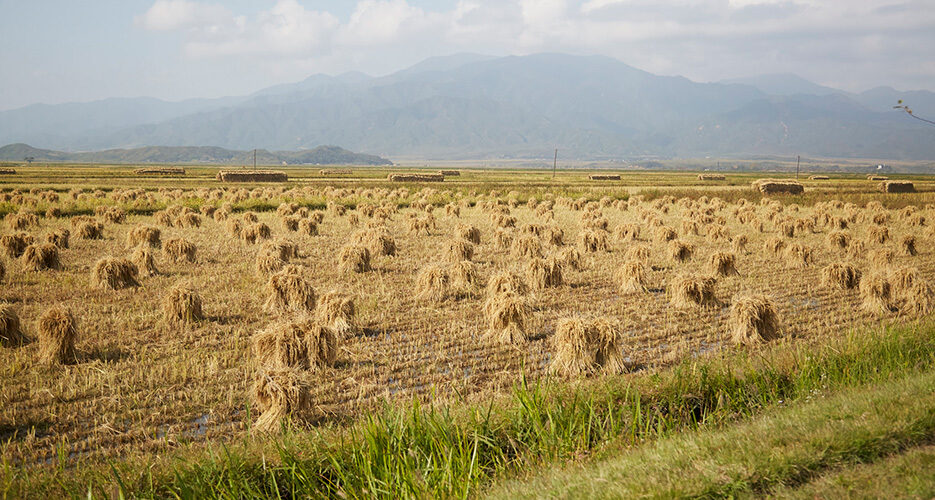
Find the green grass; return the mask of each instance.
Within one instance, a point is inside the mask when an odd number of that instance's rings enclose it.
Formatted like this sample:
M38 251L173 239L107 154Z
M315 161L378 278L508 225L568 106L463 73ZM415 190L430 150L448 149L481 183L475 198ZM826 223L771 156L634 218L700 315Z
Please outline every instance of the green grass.
M141 459L101 467L83 463L78 469L26 471L8 466L0 470L0 493L18 494L63 491L73 496L86 496L89 490L99 496L112 496L115 483L128 495L155 497L216 498L298 496L392 497L465 496L476 494L493 481L572 458L601 459L627 447L642 445L700 427L713 428L760 414L764 410L862 384L892 380L932 368L935 363L935 325L928 323L893 328L857 331L822 343L783 342L763 351L742 351L711 359L689 361L663 372L572 383L553 382L542 386L518 385L511 397L482 406L425 407L415 403L406 408L388 407L350 426L289 432L274 440L248 438L228 446L180 452L172 459L153 464Z
M494 490L491 496L517 498L561 497L594 498L661 497L725 497L763 495L775 487L801 484L835 467L871 462L911 447L932 442L935 437L935 371L843 391L835 395L767 412L761 417L720 430L702 430L678 434L584 467L568 467L551 470L532 480L507 483Z
M878 461L840 467L803 485L779 488L769 492L773 496L780 498L810 499L821 498L907 498L926 499L935 497L935 446L927 445L909 449L903 453L894 454Z

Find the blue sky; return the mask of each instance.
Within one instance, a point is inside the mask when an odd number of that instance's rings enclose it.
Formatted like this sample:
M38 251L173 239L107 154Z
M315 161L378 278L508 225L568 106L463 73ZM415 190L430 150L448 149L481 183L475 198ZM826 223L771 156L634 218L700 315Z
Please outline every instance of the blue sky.
M314 1L292 0L231 1L193 0L45 0L21 1L0 0L0 110L39 102L52 103L147 95L171 100L245 94L273 84L300 80L317 72L332 74L355 70L377 75L389 73L431 56L465 52L505 55L548 51L607 55L653 73L685 76L700 82L766 73L792 72L822 84L858 91L884 84L901 89L935 89L935 0L452 0L442 1L396 0Z

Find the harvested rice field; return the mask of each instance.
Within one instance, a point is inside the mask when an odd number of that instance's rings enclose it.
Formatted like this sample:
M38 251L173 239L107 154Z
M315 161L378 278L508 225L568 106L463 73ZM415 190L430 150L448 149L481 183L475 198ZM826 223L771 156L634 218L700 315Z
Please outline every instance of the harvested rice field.
M227 443L252 432L276 431L285 419L310 427L340 426L386 404L413 400L478 402L510 391L523 376L528 380L631 376L725 350L754 349L780 338L812 338L875 322L902 322L925 317L935 305L931 282L935 275L935 182L915 177L913 192L887 193L876 182L857 176L801 181L804 193L760 192L752 183L767 176L731 175L715 184L696 173L620 173L620 180L591 180L588 172L502 172L464 169L440 182L389 181L386 170L356 169L340 178L316 169L288 169L288 182L220 182L214 169L187 166L184 174L146 176L129 167L20 167L0 181L0 263L0 337L0 447L3 463L19 469L111 460L129 454L162 453L186 442Z

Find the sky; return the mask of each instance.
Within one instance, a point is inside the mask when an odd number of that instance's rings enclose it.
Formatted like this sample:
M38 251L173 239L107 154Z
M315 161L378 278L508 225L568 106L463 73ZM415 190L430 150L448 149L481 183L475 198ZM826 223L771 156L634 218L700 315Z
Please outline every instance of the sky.
M0 0L0 110L33 104L96 100L111 97L150 96L168 100L248 94L270 85L298 81L316 73L335 74L357 70L374 76L392 73L429 57L469 52L498 56L551 52L609 56L646 71L664 75L681 75L700 82L774 73L794 73L820 84L857 92L885 84L901 90L935 90L935 0L361 0L357 1L263 0Z

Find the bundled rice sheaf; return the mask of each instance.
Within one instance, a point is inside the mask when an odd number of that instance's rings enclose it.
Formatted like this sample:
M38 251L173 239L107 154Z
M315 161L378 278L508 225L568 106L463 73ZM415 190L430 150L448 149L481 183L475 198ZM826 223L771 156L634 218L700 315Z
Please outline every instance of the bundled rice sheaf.
M17 347L26 343L27 339L23 331L20 319L12 305L0 302L0 346L7 347Z
M546 259L538 258L530 259L526 267L526 271L527 281L532 289L541 289L553 287L559 287L563 285L562 265L555 257L550 257Z
M449 262L469 261L472 260L474 252L474 248L472 244L465 240L459 238L450 241L447 247L446 254Z
M615 228L614 233L617 239L621 241L633 241L639 238L640 226L636 224L621 224Z
M165 211L158 211L153 214L154 219L156 223L162 226L168 227L172 227L174 223L174 219L170 214Z
M641 261L630 259L617 269L615 273L615 279L617 283L618 289L621 294L631 294L642 293L646 291L647 275L646 267Z
M779 321L775 306L768 296L762 295L748 295L735 298L730 310L730 326L732 333L732 341L736 344L757 344L779 338Z
M886 314L894 309L892 302L892 287L886 276L882 273L878 272L873 272L866 275L861 278L859 286L860 297L862 301L860 306L866 311L873 314Z
M115 207L111 207L104 211L100 214L103 219L111 223L118 224L122 224L126 219L127 215L125 211L119 208Z
M778 254L786 247L786 243L782 239L775 237L769 237L764 243L764 250L769 253Z
M660 242L664 242L671 241L677 238L678 236L675 230L671 228L664 226L660 226L655 229L654 233L654 237L656 241Z
M290 241L281 239L276 239L264 243L261 248L261 252L269 253L278 256L283 261L288 261L289 259L298 258L298 246L294 243Z
M526 341L526 328L531 312L531 307L527 298L517 293L507 292L487 296L483 309L487 323L486 337L503 344L518 344Z
M192 263L196 262L196 257L197 247L190 241L180 238L172 238L163 242L163 252L166 257L172 261L177 263L181 263L185 262Z
M650 248L646 245L641 244L632 246L626 251L625 258L628 260L632 260L642 262L647 262L651 258L652 252Z
M827 239L827 243L830 250L846 250L850 242L850 236L845 231L833 231L828 234Z
M77 334L77 322L73 314L67 307L60 305L54 305L43 314L38 323L39 357L43 364L72 364L77 362L77 357L75 349L75 341Z
M829 180L830 178L829 176L821 175L813 175L809 177L809 180Z
M879 187L882 192L889 193L898 193L913 192L915 191L913 183L909 181L900 181L888 180L881 183Z
M287 231L294 232L298 230L299 226L300 218L295 216L285 216L281 218L281 224L283 228Z
M61 229L50 232L46 237L46 242L54 245L60 249L65 249L69 248L69 243L70 231L67 229Z
M58 218L62 216L62 212L60 208L56 207L49 207L46 211L44 216L48 219Z
M900 241L900 252L905 256L913 256L917 255L916 242L914 236L910 235L905 235Z
M736 257L734 254L727 252L716 252L710 256L708 262L708 269L710 273L719 276L727 276L738 275L739 273L736 268Z
M720 174L699 174L698 179L702 181L718 181L725 180L727 176Z
M231 218L227 220L225 226L228 233L232 236L236 238L241 238L242 234L243 226L240 220Z
M825 266L822 270L822 284L829 287L843 290L856 288L859 284L861 277L861 271L852 265L844 263L835 262Z
M564 246L564 231L560 228L554 227L554 226L546 229L544 233L546 241L551 245L556 246Z
M20 258L22 266L25 271L33 271L54 270L61 269L61 265L59 257L58 247L52 244L47 243L45 244L33 244L28 246Z
M378 231L372 231L367 234L369 234L366 243L372 254L378 256L396 256L398 250L395 238L385 228Z
M359 329L356 317L356 310L354 300L350 295L334 290L324 293L319 299L316 309L316 316L318 323L332 329L339 338L347 337L356 333Z
M363 273L372 271L371 262L371 255L369 250L366 246L350 244L352 245L346 245L341 249L339 257L340 267L343 272L348 273Z
M189 323L203 320L204 316L202 307L203 303L201 296L193 289L182 285L175 285L167 294L163 300L163 309L164 317L167 322L178 323Z
M6 276L6 269L5 265L1 259L0 262L0 282L3 282Z
M785 259L790 266L804 268L812 264L814 260L814 253L811 248L801 243L793 243L784 250L784 255Z
M323 317L329 317L333 320L346 319L347 311L342 310L342 301L339 295L331 295L329 302L329 310L320 314L318 319L302 314L296 317L276 322L253 336L252 341L254 353L260 365L269 368L291 368L303 370L320 369L333 366L337 358L340 338L334 328L319 319ZM353 318L353 302L350 302L350 314Z
M920 315L929 314L935 304L935 296L931 285L920 274L917 269L909 268L901 268L892 272L889 278L892 288L892 297L896 307L900 312L905 314Z
M174 226L182 228L197 228L201 226L202 220L200 216L194 213L184 213L177 217L174 222Z
M874 226L869 229L868 234L869 241L873 243L881 244L885 243L889 238L889 231L887 227L881 226Z
M139 271L136 265L129 260L110 257L105 257L100 259L95 263L93 271L93 278L98 287L113 289L119 289L140 286L140 283L138 279Z
M672 260L676 262L684 262L691 259L694 249L692 245L686 242L677 239L669 241L667 248L667 253Z
M311 395L308 384L303 380L299 371L295 369L264 369L259 370L253 385L253 397L256 407L261 414L252 428L260 432L273 433L280 429L286 419L298 419L311 408Z
M438 264L431 264L421 269L417 275L416 282L416 299L420 301L424 301L436 303L443 301L451 295L450 277L448 269Z
M473 244L481 244L481 234L479 229L471 225L460 225L457 230L457 235L461 238Z
M271 230L266 223L256 222L243 228L240 234L241 238L246 242L250 244L255 244L260 240L271 239Z
M582 258L580 252L574 247L569 246L561 250L558 255L558 259L564 267L575 270L581 270L583 266Z
M892 289L892 293L894 297L900 293L909 289L916 283L923 281L923 280L917 269L907 267L904 267L893 270L889 275L888 280L890 282Z
M715 293L716 281L715 277L705 277L688 274L681 274L673 279L669 287L670 301L674 306L681 308L708 307L716 307L720 306L720 302L716 297Z
M520 295L526 295L529 289L525 281L516 273L509 271L500 271L491 276L487 283L486 292L487 297L507 293L512 293Z
M138 268L140 275L145 276L157 276L159 271L156 265L154 256L150 248L141 245L136 247L133 252L130 259Z
M542 247L539 239L533 235L523 234L515 238L511 245L511 254L516 257L540 258L543 256Z
M510 248L512 241L512 236L510 232L502 228L498 228L495 234L495 243L498 248L504 250Z
M298 231L303 234L307 236L317 236L319 233L318 229L318 225L313 220L307 219L301 219L298 224Z
M23 232L16 232L18 233L3 235L0 239L0 245L8 258L19 258L28 246L34 243L34 239L30 234Z
M588 229L579 233L578 240L579 245L584 252L595 253L601 251L610 251L610 247L607 238L607 232L598 230Z
M731 239L731 249L736 253L746 253L746 247L748 240L746 235L737 235Z
M147 245L154 248L159 248L161 245L161 232L159 228L152 226L147 226L138 226L131 229L127 236L127 248L132 248L141 245Z
M21 230L29 228L31 226L39 226L39 220L36 215L27 213L8 213L5 218L10 229L15 230Z
M284 267L286 263L277 252L262 251L257 254L255 261L255 269L258 275L262 277L268 276L279 271Z
M592 174L588 176L590 180L603 181L613 181L617 180L617 181L621 180L621 176L618 174Z
M216 180L222 182L284 182L288 181L288 177L286 173L281 171L265 171L261 170L249 171L219 171L216 175Z
M795 226L793 222L789 221L783 221L778 227L778 231L784 236L788 238L794 237L795 233Z
M268 311L282 313L293 311L306 312L314 310L317 300L317 295L312 285L301 276L299 267L289 265L270 276L266 287L268 296L264 308Z
M103 232L104 228L103 224L97 221L87 221L79 224L76 228L76 235L79 239L88 240L96 240L103 239Z
M511 228L516 226L516 218L512 216L503 214L498 214L495 220L495 225L500 228Z
M467 261L460 261L450 265L447 270L451 292L456 296L461 297L466 297L472 295L479 282L479 273L477 267L474 263Z
M851 258L857 260L862 259L866 257L866 253L865 246L864 242L859 240L852 240L848 246L847 255Z
M616 320L606 317L588 318L574 317L560 319L556 325L556 332L552 339L554 354L551 369L554 373L570 376L585 375L601 370L608 373L617 374L627 371L623 349L623 338L620 325Z

